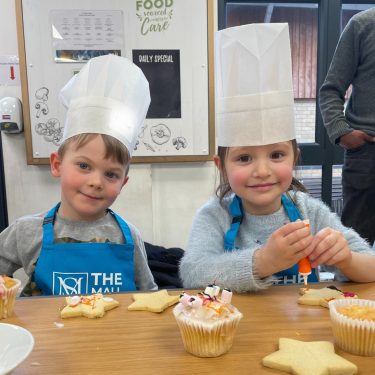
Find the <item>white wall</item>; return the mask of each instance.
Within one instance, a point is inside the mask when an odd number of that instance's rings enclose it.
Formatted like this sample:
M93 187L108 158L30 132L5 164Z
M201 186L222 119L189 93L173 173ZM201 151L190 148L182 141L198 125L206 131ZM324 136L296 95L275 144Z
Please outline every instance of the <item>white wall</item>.
M130 180L112 208L126 219L136 225L143 235L145 241L168 247L174 246L185 247L193 216L198 207L202 205L213 193L215 188L215 169L212 162L204 163L148 164L136 164L132 166L129 174ZM27 166L26 161L26 155L24 133L16 135L2 134L7 200L9 223L20 216L45 210L49 208L60 199L59 182L50 175L49 166ZM18 55L14 0L0 0L0 55ZM6 96L13 96L21 98L21 86L0 86L0 98Z

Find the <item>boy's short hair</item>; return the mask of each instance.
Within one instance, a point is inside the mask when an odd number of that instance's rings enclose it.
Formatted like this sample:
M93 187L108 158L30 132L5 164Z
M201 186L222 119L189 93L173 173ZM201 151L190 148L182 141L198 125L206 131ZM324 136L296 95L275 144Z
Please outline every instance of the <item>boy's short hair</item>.
M58 154L61 159L63 158L66 152L69 145L73 145L73 147L77 150L82 147L97 136L101 136L105 145L106 150L105 159L112 159L118 162L123 165L127 165L126 174L127 174L131 158L127 149L124 144L115 138L111 136L106 134L88 133L83 133L71 137L65 140L60 146L58 150Z

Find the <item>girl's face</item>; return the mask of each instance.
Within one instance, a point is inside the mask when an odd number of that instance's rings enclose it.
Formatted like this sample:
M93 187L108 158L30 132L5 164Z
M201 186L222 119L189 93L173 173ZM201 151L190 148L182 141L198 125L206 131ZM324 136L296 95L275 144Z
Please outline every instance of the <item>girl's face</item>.
M97 136L78 149L74 148L74 143L69 145L62 159L58 156L57 152L51 153L51 169L53 176L60 177L61 183L61 203L59 211L60 215L71 220L83 220L88 221L95 220L105 215L107 208L112 205L127 181L126 171L126 167L118 162L110 158L105 158L106 152L105 144L101 136Z
M281 195L289 189L293 176L293 170L296 158L291 141L279 143L261 146L233 147L229 148L226 156L224 166L222 166L218 157L214 159L217 167L225 174L233 192L241 198L245 211L257 215L262 215L274 213L281 207Z

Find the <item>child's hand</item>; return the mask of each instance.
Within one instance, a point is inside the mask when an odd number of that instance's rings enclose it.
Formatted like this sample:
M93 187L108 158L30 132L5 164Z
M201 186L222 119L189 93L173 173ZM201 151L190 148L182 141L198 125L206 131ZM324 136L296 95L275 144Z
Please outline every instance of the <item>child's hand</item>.
M275 231L269 238L266 243L255 255L255 266L260 278L264 278L282 270L287 269L297 263L302 258L309 255L312 250L312 244L313 238L310 232L310 228L306 227L302 221L298 220L298 221L287 224Z
M335 265L338 267L344 267L351 262L352 254L347 242L342 233L331 228L327 227L318 232L314 237L312 245L313 249L309 257L311 262L311 266L314 268L321 264L331 265Z

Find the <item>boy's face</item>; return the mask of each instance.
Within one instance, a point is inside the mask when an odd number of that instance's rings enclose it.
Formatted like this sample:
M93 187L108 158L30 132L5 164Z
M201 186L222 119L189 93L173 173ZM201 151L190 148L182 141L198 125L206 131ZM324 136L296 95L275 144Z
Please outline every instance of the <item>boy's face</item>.
M224 170L228 181L232 189L242 200L245 210L250 213L261 215L273 213L279 209L281 205L281 196L289 187L292 181L295 156L293 150L292 142L288 141L269 145L259 146L237 147L230 147L225 160ZM222 167L215 161L219 168Z
M62 160L58 156L57 152L51 153L51 169L53 176L60 177L61 183L61 205L59 210L59 214L64 217L73 220L83 220L88 221L95 220L104 216L107 208L110 207L117 197L128 179L126 175L126 167L115 160L104 158L106 151L104 143L101 136L97 136L78 149L75 149L75 143L69 145Z

